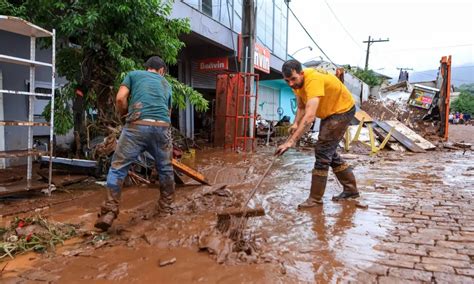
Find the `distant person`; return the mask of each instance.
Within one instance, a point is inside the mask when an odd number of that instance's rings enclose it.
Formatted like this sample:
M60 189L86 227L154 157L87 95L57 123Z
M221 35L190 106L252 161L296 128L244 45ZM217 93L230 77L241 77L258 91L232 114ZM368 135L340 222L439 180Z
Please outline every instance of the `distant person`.
M471 119L471 114L469 113L465 113L464 115L464 119L466 124L469 124Z
M453 113L450 113L449 116L449 120L448 118L449 123L451 123L452 125L454 118L454 117Z
M157 56L152 56L145 64L146 70L140 70L129 72L124 79L116 96L116 107L120 117L126 117L126 123L123 128L115 150L107 177L107 197L102 205L95 227L105 231L110 227L119 214L119 207L123 183L128 174L130 166L142 152L147 151L154 157L156 168L159 176L160 196L156 205L158 214L163 217L173 212L172 204L174 199L175 186L172 162L172 141L170 132L171 98L171 86L165 78L166 66L163 60Z
M456 112L454 118L454 124L458 124L459 123L459 119L460 115L459 112Z
M311 127L316 117L321 118L320 130L318 140L315 145L315 156L316 160L312 172L310 194L306 201L298 205L298 209L310 208L322 204L322 198L325 191L330 166L334 174L343 187L342 193L333 197L333 201L359 197L356 180L351 167L341 157L336 150L355 114L355 102L350 92L336 76L325 71L308 68L303 70L301 63L296 60L290 60L283 63L282 70L284 79L293 90L297 101L297 110L294 122L290 129L290 137L286 142L278 147L275 155L281 155L294 146L299 140Z
M460 124L464 124L464 115L465 114L461 113L459 115L459 122Z

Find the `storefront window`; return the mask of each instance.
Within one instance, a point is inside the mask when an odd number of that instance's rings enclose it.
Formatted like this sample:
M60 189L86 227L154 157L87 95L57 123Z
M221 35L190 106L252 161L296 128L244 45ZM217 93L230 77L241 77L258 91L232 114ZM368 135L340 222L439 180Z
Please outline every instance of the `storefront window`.
M216 20L226 26L230 28L233 11L232 5L234 0L183 0L181 1L200 11L204 14Z
M257 8L256 31L257 29L257 41L271 50L274 55L284 60L286 59L287 35L287 10L285 0L255 0L255 4ZM241 33L242 25L242 10L243 0L183 0L181 1L189 5L230 28L237 33Z
M286 59L286 45L287 38L286 34L287 26L287 9L284 0L257 0L256 4L257 8L257 40L271 50L273 54L274 54L282 59Z

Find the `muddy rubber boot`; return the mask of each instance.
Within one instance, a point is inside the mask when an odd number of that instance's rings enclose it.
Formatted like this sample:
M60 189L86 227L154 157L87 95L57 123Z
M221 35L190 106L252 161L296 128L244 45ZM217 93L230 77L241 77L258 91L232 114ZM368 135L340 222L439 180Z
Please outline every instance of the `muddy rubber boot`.
M327 174L326 176L322 175L317 175L313 173L312 178L310 193L310 194L306 201L298 205L298 209L305 209L314 207L323 204L322 198L324 194L327 181Z
M175 186L174 182L170 182L166 184L160 184L160 197L157 206L157 216L160 217L165 217L173 214L174 209L173 206L175 190Z
M98 218L94 226L99 229L103 231L107 231L111 226L113 222L117 217L119 213L120 194L113 193L112 190L107 190L107 196L106 201L102 204L100 214L99 212Z
M340 171L334 171L335 174L340 183L343 185L343 192L336 196L333 196L332 200L335 201L345 200L348 199L357 198L360 196L358 191L355 177L352 171L351 167L346 167L346 168Z

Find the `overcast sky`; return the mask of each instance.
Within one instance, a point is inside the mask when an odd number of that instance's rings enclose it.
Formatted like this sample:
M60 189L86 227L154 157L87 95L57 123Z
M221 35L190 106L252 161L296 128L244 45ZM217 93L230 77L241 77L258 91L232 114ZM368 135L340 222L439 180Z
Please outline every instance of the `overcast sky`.
M438 68L441 55L453 55L453 66L468 65L474 65L474 0L313 0L291 0L290 7L309 32L316 42L335 63L357 65L364 68L367 45L361 42L367 40L369 35L376 39L384 39L389 38L389 42L373 43L370 48L369 68L381 73L391 76L398 76L397 67L405 67L412 68L416 71L420 71ZM289 23L288 53L292 54L299 49L308 46L313 47L312 51L307 48L297 52L294 56L301 61L318 60L321 53L293 17L290 12Z

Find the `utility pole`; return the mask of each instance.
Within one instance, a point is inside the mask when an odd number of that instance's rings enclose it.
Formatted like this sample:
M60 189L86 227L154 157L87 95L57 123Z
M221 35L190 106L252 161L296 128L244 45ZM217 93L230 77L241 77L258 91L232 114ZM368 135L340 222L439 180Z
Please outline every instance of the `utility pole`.
M371 36L369 36L368 41L363 41L363 43L367 43L366 61L365 64L365 70L368 70L369 55L370 51L370 45L374 43L381 42L388 42L389 40L388 38L384 40L380 39L376 40L371 39Z
M399 75L398 82L407 81L409 81L409 77L408 70L413 71L413 68L397 67L397 70L400 70Z
M247 73L254 73L254 49L256 30L256 24L255 26L256 18L256 9L254 0L244 0L242 8L242 46L241 54L242 62L240 70Z

